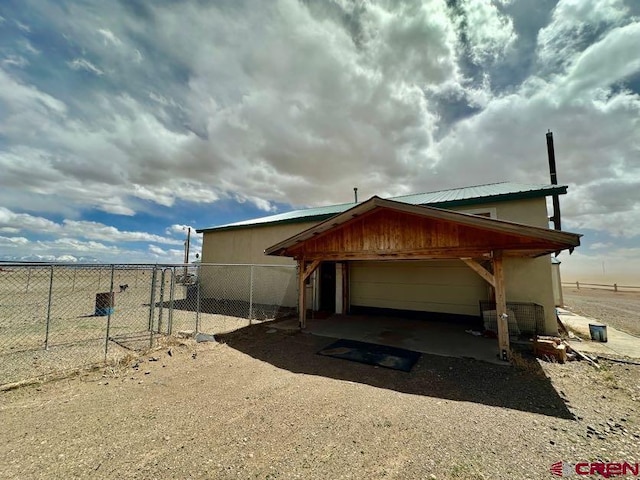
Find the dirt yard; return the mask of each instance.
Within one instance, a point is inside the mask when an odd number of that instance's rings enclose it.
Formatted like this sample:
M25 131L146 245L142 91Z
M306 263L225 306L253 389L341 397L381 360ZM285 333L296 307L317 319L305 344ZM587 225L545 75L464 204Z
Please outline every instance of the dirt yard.
M633 335L640 336L640 292L616 292L609 290L604 290L583 288L579 289L564 287L563 293L565 308L579 315L590 317Z
M317 351L334 340L301 333L272 333L264 323L219 338L221 343L196 344L189 341L157 349L130 366L87 373L72 378L0 393L0 478L223 478L275 478L522 479L553 478L549 472L552 463L604 460L639 462L640 454L640 366L605 362L599 372L583 362L563 365L531 361L518 368L467 360L423 355L410 374L316 355Z

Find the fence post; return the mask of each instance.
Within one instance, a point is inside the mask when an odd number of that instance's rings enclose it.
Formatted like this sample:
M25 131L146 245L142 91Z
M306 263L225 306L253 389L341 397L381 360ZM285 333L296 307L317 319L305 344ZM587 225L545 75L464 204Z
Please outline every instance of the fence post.
M109 308L106 310L108 311L106 328L105 341L104 354L104 358L105 364L107 361L109 340L110 332L111 314L112 308ZM114 294L114 273L115 265L111 264L110 287L109 297L110 301L110 307L112 307L115 303L111 304L111 300Z
M173 320L174 301L175 295L175 278L176 280L175 271L175 267L172 267L170 271L171 273L170 296L170 301L168 319L168 334L172 336L173 326L172 324Z
M614 283L614 292L618 292L618 288L617 283Z
M30 267L28 267L28 275L26 284L25 293L28 293L30 282L31 275L32 271L32 268Z
M253 311L253 297L254 275L254 267L252 264L250 267L250 282L249 303L249 325L252 325Z
M576 281L576 287L578 291L580 288L579 281Z
M200 312L201 308L200 304L201 298L201 265L198 265L197 270L196 282L197 286L196 293L197 291L197 300L196 298L197 304L196 317L195 334L199 333L200 325Z
M151 291L150 295L149 318L148 327L150 334L150 349L153 345L153 326L155 310L155 293L156 273L157 275L156 267L153 267L153 270L151 278Z
M165 284L166 278L165 280L166 269L162 268L160 278L161 279L160 292L159 309L158 322L157 333L161 334L162 330L162 325L164 309L164 292Z
M51 313L52 294L53 282L53 278L54 268L52 264L50 267L50 278L48 298L47 316L46 323L45 350L48 350L49 344L50 321Z

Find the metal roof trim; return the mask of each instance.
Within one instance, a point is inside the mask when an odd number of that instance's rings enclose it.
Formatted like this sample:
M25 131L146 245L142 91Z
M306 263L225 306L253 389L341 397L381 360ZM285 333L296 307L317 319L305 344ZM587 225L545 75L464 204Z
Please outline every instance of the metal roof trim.
M390 200L411 205L428 205L444 208L471 206L486 203L529 199L567 193L567 185L546 185L523 184L508 182L498 183L416 194L411 194L390 198ZM320 221L339 214L359 204L351 202L286 212L270 216L257 218L209 228L197 229L196 233L203 233L284 224L303 223L309 221ZM402 201L412 196L418 201L420 196L427 200L429 195L447 192L465 191L475 189L484 189L499 186L518 188L524 189L482 194L478 194L464 198L459 198L420 202ZM308 215L303 214L308 211Z

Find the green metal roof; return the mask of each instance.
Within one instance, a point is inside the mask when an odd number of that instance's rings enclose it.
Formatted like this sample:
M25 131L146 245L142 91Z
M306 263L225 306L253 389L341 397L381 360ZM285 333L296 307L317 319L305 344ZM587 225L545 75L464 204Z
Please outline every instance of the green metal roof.
M546 197L555 194L566 194L568 187L560 185L530 184L503 182L498 183L401 196L389 198L391 200L416 205L426 205L441 208L447 208L478 205L487 203L532 198ZM321 221L354 207L357 204L353 202L336 205L297 210L259 218L247 220L219 226L197 230L198 233L216 231L236 229L258 226L278 224Z

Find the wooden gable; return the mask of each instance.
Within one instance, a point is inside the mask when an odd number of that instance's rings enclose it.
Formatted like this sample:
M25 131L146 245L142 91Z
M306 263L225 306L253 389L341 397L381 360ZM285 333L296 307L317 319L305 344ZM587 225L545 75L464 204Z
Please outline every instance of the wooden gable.
M379 208L355 217L324 232L319 232L314 236L286 249L286 255L298 258L333 260L366 259L403 259L481 257L497 249L520 256L537 256L541 250L545 252L567 247L549 240L532 238L531 236L492 231L485 228L460 224L454 221L427 217L405 212Z

